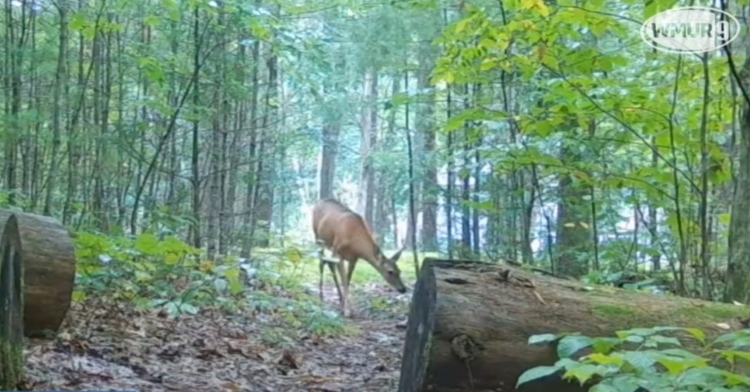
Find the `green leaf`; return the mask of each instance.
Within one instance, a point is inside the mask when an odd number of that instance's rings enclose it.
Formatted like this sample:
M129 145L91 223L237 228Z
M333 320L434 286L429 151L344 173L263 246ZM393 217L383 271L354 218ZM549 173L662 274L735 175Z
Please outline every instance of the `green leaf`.
M456 24L455 31L455 33L459 34L463 32L466 28L469 22L471 22L472 17L470 17L459 20Z
M684 328L684 331L690 334L691 335L703 344L705 344L705 337L706 339L705 333L701 330L697 328Z
M674 345L681 346L681 343L677 338L673 337L669 337L658 335L654 335L649 338L649 342L650 341L656 344L669 344Z
M631 364L637 370L642 372L646 372L655 364L654 351L625 351L623 354L624 360Z
M595 385L589 389L589 392L620 392L620 390L614 386L602 383L600 383Z
M599 353L606 354L610 353L614 347L616 347L621 344L622 340L615 338L594 338L593 341L592 346L595 352Z
M521 385L531 381L539 379L553 374L561 369L555 366L540 366L528 370L523 373L519 377L516 386L517 389Z
M89 25L89 23L86 18L84 14L80 12L75 12L71 17L69 23L69 28L74 31L78 32L82 31L85 27Z
M624 362L623 358L616 356L611 356L599 353L593 353L582 358L588 361L594 362L597 364L613 364L618 366L621 366Z
M243 286L241 282L237 279L230 279L229 281L229 285L230 291L233 295L240 294L238 293L242 292Z
M691 368L696 367L701 367L706 365L707 360L702 358L696 359L686 359L677 357L661 356L657 356L656 361L660 364L666 368L669 374L674 375L681 373Z
M746 376L737 374L727 371L723 370L719 370L719 373L724 376L725 381L728 385L732 386L741 385L746 385L750 386L750 379Z
M184 303L180 305L180 310L185 313L193 315L198 313L199 309L196 306L189 304Z
M644 22L649 18L657 13L658 13L674 6L675 0L649 0L645 2L643 20Z
M666 349L661 351L661 353L679 357L696 359L701 357L694 354L686 350L677 348L672 348L674 349Z
M147 232L148 233L143 233L137 236L134 245L135 249L144 254L149 255L159 254L159 244L158 240L154 234Z
M567 335L559 341L557 348L558 356L561 358L567 358L571 356L580 350L584 348L588 347L593 343L592 339L586 336L578 335Z
M176 316L180 314L180 310L178 306L175 302L170 302L165 305L168 315L172 316L172 317Z
M135 270L135 280L140 283L149 281L153 279L151 275L149 273L142 271L137 270L136 272Z
M592 378L593 375L599 374L599 370L596 366L587 364L581 364L583 365L567 370L562 379L567 379L574 378L579 381L580 385L584 385L586 381Z
M721 350L720 354L727 357L738 357L743 359L747 361L750 361L750 352L743 351L729 350Z
M86 295L87 294L83 291L79 290L74 290L72 293L72 300L75 302L79 302L85 299Z
M227 280L226 280L222 278L218 278L214 280L214 287L216 291L221 292L227 289L228 284Z
M154 15L149 15L144 18L144 23L150 26L154 26L158 24L160 20L160 18Z
M558 337L554 334L541 334L537 335L534 335L530 336L528 340L528 344L535 344L551 342L555 341Z
M625 392L635 392L641 390L640 384L644 381L639 378L629 374L620 374L604 380L591 388L589 391L610 392L608 391Z
M714 340L710 345L714 345L727 342L741 338L748 337L750 334L750 332L747 328L742 330L735 331L721 335Z

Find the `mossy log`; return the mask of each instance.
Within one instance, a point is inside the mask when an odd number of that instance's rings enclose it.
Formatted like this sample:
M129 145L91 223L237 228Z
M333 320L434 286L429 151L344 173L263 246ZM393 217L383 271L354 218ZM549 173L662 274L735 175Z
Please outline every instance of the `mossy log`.
M2 316L0 316L0 390L16 390L18 382L23 378L23 337L24 331L22 310L23 306L22 285L24 272L20 254L21 244L18 234L18 223L15 217L11 216L6 223L0 239L0 253L2 257L0 268L0 304L2 304Z
M65 227L56 219L49 217L0 209L0 225L5 224L11 215L15 216L17 222L11 229L17 231L20 244L18 250L24 271L23 291L24 297L23 319L25 336L30 337L43 337L46 331L54 332L58 330L70 307L75 275L75 257L73 241Z
M700 328L710 336L728 332L717 327L717 322L726 323L734 329L742 329L740 318L746 317L749 311L744 307L673 297L667 297L604 286L586 286L577 282L532 273L509 266L476 262L427 258L424 263L412 296L402 360L399 392L555 391L586 391L589 387L565 381L555 374L515 388L519 376L525 371L536 366L552 365L558 360L555 344L529 345L528 338L535 334L577 332L591 337L612 336L615 331L639 327L670 326ZM691 341L681 339L690 348Z

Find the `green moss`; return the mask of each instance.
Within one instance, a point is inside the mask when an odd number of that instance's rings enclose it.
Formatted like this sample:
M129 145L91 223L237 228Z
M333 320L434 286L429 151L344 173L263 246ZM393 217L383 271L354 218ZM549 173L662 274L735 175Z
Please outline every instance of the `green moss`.
M744 318L750 316L750 311L743 307L726 304L721 304L717 303L709 306L701 306L689 305L680 307L675 310L675 316L686 318L697 321L701 320L722 321L734 318L740 317Z
M23 354L22 347L16 344L10 343L6 341L2 341L0 352L0 389L7 390L15 390L19 381L23 378Z
M628 306L624 305L600 304L592 305L591 310L597 315L612 320L621 320L622 322L636 320L643 318L636 310Z
M698 306L691 304L681 304L670 310L660 313L659 320L654 320L653 316L640 311L635 306L608 303L610 304L591 304L591 311L596 315L611 321L621 329L637 327L645 327L653 325L668 326L697 327L701 328L707 323L714 323L739 318L747 318L750 314L748 309L737 306L717 303L707 306Z

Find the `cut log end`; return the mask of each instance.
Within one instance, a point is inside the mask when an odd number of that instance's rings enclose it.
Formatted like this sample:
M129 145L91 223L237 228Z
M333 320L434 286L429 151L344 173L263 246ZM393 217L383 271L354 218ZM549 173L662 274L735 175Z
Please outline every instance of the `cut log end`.
M15 217L15 224L6 228L14 231L19 240L18 254L23 265L23 312L24 334L29 337L44 337L47 332L56 332L62 323L70 307L75 275L75 257L72 239L67 230L54 218L0 209L0 224L10 221L10 217Z
M18 222L12 215L7 221L0 240L0 253L2 257L0 268L0 303L3 307L0 317L0 390L14 390L23 377L23 337L24 333L22 285L24 272L21 255L21 243L18 233Z
M427 356L430 351L430 345L435 322L436 288L433 268L423 268L414 289L408 319L406 337L402 358L399 386L398 392L420 392L424 383L428 362Z

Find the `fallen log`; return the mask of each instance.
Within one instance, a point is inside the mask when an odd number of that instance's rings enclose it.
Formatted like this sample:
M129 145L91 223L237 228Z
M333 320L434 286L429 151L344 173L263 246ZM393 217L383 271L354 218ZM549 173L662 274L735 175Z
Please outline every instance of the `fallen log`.
M49 217L0 209L0 225L5 225L11 215L15 216L16 224L8 227L11 231L15 230L19 240L18 254L23 265L23 312L24 332L27 337L44 337L45 331L56 332L64 319L70 307L75 275L75 253L72 239L65 227L56 219Z
M19 382L23 377L23 320L22 311L23 307L22 288L23 267L20 255L20 239L18 234L16 217L12 216L6 222L0 241L0 253L3 257L0 261L0 304L2 304L2 312L0 316L0 390L16 390Z
M519 376L529 368L554 364L558 360L555 343L528 345L528 338L535 334L577 332L591 337L612 336L615 331L639 327L672 326L702 328L709 337L728 332L716 326L719 322L728 324L734 329L744 328L738 318L748 316L748 308L675 297L664 297L606 286L587 286L574 281L539 275L509 266L468 261L428 259L424 262L413 293L408 320L398 392L406 392L553 391L586 391L589 387L561 380L559 373L515 387Z

